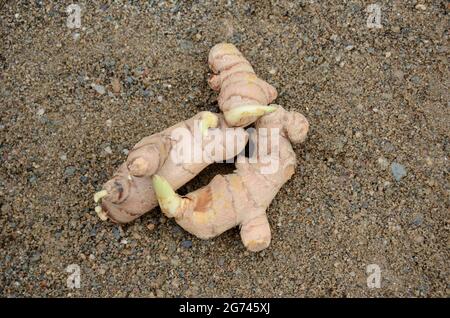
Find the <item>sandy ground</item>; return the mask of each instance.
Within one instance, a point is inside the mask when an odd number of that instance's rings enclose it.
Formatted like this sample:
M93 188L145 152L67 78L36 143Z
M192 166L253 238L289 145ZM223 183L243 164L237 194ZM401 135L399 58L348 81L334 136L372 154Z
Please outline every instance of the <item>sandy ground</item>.
M0 1L1 48L0 55L0 158L0 189L1 219L0 284L1 296L156 296L286 296L290 297L339 296L411 296L426 297L449 296L449 185L448 24L447 1L375 1L381 5L381 29L367 28L367 6L372 2L360 1L171 1L81 1L81 29L70 29L66 25L68 2L38 1ZM159 131L202 110L217 110L216 94L207 85L208 69L206 61L209 49L219 41L230 41L240 48L260 76L279 89L277 103L304 113L312 125L307 143L295 148L300 162L294 177L283 187L268 210L274 240L268 250L255 254L244 251L237 228L207 242L195 238L167 219L157 209L125 227L102 222L94 214L92 196L126 157L125 153L143 136ZM231 172L234 165L213 165L182 189L186 192L207 184L217 172ZM80 266L81 288L68 289L66 268L72 263ZM381 270L381 288L367 288L367 265L376 264ZM110 85L115 77L120 85Z

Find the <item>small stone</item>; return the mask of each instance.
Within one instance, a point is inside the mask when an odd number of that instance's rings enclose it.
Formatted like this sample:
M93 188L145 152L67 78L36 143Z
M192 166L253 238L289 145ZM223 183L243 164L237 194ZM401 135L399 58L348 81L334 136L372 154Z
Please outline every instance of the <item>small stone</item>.
M418 4L414 7L418 10L426 11L424 10L426 10L426 6L423 4Z
M36 184L37 178L35 175L33 175L28 179L31 184Z
M73 166L70 166L66 167L64 174L67 176L71 176L76 172L76 168Z
M188 51L193 49L194 47L194 45L192 41L185 40L181 40L183 41L180 41L180 46L183 50Z
M417 213L414 218L412 222L415 226L421 226L423 223L423 215L419 213Z
M271 68L269 71L269 72L271 75L275 75L277 72L278 71L274 68Z
M159 95L157 98L157 101L161 103L163 100L163 96Z
M414 76L411 78L411 82L413 82L415 84L419 84L421 80L419 76Z
M404 79L404 73L400 70L395 70L393 73L393 74L397 79L402 80Z
M354 46L353 45L349 45L345 47L344 50L346 51L350 51L354 49Z
M43 114L44 116L45 110L46 109L41 108L39 108L37 112L37 114L40 118Z
M179 259L175 258L173 258L173 260L172 258L170 262L171 264L171 265L176 267L179 266L180 262Z
M128 155L129 154L129 150L125 148L122 150L122 152L123 154Z
M91 254L89 256L89 260L93 261L94 259L95 261L95 255Z
M165 216L161 216L159 219L159 223L164 224L167 222L167 218Z
M86 176L82 176L81 175L80 180L83 184L87 184L89 180L90 179Z
M89 178L85 176L81 176L80 179L80 180L83 184L87 184L89 182Z
M400 28L399 26L394 26L393 28L392 26L392 31L395 33L399 33L401 29Z
M140 77L144 72L144 67L140 66L136 67L133 71L133 73L136 77Z
M7 213L11 211L12 210L11 205L7 204L3 204L1 207L0 211L6 214Z
M104 151L108 154L112 154L112 150L110 146L108 146L104 148Z
M389 165L389 163L387 159L383 157L379 157L377 161L380 166L383 170L387 169Z
M106 122L106 126L109 127L113 126L112 125L112 120L110 119L109 118Z
M129 84L131 84L129 85L133 84L134 80L132 76L127 76L125 81Z
M113 92L117 94L118 93L120 93L121 89L121 84L118 78L113 78L111 81L111 85Z
M60 157L61 160L63 161L67 160L67 155L66 154L62 154Z
M155 224L151 223L149 223L147 224L147 228L149 231L153 231L155 228Z
M106 68L112 70L114 69L116 65L116 61L112 58L108 56L108 57L105 58L103 62Z
M391 57L392 53L390 52L386 52L385 55L386 59L387 58Z
M393 162L391 165L391 171L396 181L400 181L401 179L407 175L407 174L406 170L404 166L396 162Z
M133 238L137 240L140 240L142 238L140 234L138 233L133 233Z
M119 229L116 225L116 227L114 227L112 231L113 231L113 235L116 240L119 240L121 238L121 234Z
M93 84L91 86L97 93L101 95L105 94L106 91L104 86L103 85Z
M393 96L392 95L391 93L384 93L380 95L382 96L381 97L384 99L391 100Z
M185 240L181 242L181 246L185 248L191 248L192 246L192 241L188 240Z
M423 243L424 242L424 238L423 236L418 234L419 235L415 235L414 237L414 241L419 244Z
M394 146L391 142L387 141L384 141L382 145L383 150L386 152L391 153L395 151L395 147Z
M150 97L154 95L152 91L148 89L145 89L142 94L143 94L144 97Z
M76 32L73 34L73 40L76 41L80 38L80 33Z
M39 261L41 258L41 254L38 252L36 252L31 256L30 261L34 263Z
M127 245L128 244L128 240L127 239L123 239L119 242L122 244Z
M312 63L314 61L315 57L313 56L307 56L306 58L305 56L305 61L309 63Z

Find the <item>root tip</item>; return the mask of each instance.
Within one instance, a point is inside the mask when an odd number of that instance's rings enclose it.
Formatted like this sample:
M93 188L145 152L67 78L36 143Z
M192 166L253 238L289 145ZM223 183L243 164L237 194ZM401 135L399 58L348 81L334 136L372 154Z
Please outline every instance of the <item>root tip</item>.
M97 192L94 194L94 202L97 203L104 197L108 195L108 192L106 190L102 190Z
M164 213L170 217L174 217L176 214L181 204L181 199L178 195L173 189L166 179L158 175L154 175L152 178L153 187L161 209Z
M106 221L108 218L106 214L102 209L100 206L96 206L95 209L95 211L97 215L102 221Z

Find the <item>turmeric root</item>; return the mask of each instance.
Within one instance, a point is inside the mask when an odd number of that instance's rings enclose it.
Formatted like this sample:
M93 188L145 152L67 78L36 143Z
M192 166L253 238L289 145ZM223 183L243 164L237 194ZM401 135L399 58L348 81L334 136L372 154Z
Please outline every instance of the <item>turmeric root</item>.
M242 242L249 251L259 251L268 247L271 240L271 233L269 224L266 214L266 210L282 185L288 181L295 171L296 157L290 142L299 143L304 141L309 128L308 122L304 116L296 112L289 112L278 106L276 111L260 118L256 123L256 133L250 137L256 146L255 158L247 158L238 161L234 174L215 176L208 185L184 196L178 196L169 182L161 175L153 175L153 186L162 211L167 217L172 218L184 229L202 239L208 239L216 236L231 228L239 225ZM277 167L273 169L268 169L268 162L277 161ZM267 145L270 151L263 152Z
M275 88L263 80L257 77L251 65L237 48L233 44L225 43L221 43L214 46L210 51L208 61L210 67L214 74L208 81L210 86L213 90L220 91L218 102L220 108L224 114L227 123L231 126L246 126L252 123L259 117L273 110L269 105L277 96L277 92Z
M241 128L230 131L222 115L209 112L202 112L193 117L161 132L144 138L136 144L129 154L126 162L121 165L112 178L103 185L103 189L94 195L94 201L99 205L94 209L102 220L110 219L118 223L127 223L156 207L158 203L152 186L151 177L156 172L165 178L172 188L177 189L185 184L193 178L212 162L226 160L235 156L244 149L248 138L247 133ZM200 151L200 155L196 157L189 150Z

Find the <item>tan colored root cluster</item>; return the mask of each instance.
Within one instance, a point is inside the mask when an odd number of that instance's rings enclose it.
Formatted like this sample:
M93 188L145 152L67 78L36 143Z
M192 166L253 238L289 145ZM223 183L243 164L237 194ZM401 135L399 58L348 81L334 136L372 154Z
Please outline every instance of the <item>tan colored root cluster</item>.
M309 126L308 122L304 116L296 112L287 111L279 105L269 105L277 96L277 90L265 81L257 77L251 65L234 45L222 42L211 49L208 61L213 74L208 83L215 90L220 91L217 101L224 115L207 112L202 112L191 118L156 134L143 138L130 152L126 161L119 168L113 176L94 197L97 206L95 210L102 220L108 219L120 223L130 222L159 205L166 216L175 219L180 226L197 237L204 239L212 238L236 226L240 226L241 239L245 247L251 251L259 251L269 246L271 239L271 232L266 213L267 208L280 189L295 173L296 157L291 144L305 141ZM208 185L184 196L179 196L175 191L192 179L213 161L220 161L235 157L243 150L249 137L242 127L255 122L256 132L250 136L251 141L256 147L255 158L239 157L234 174L215 176ZM194 136L196 127L202 132L200 140L193 136L194 146L201 145L202 149L211 148L224 150L209 154L211 160L198 162L174 161L172 156L180 141L173 137L173 132L180 127L186 128ZM226 137L228 128L234 128L234 135L244 139L245 143L238 144ZM267 163L266 159L278 161L277 169L270 171L265 170ZM275 144L270 153L260 153L258 149ZM222 137L217 139L211 136L218 135Z
M176 194L164 178L155 174L153 178L154 187L162 211L169 217L174 217L177 223L187 231L202 239L208 239L216 236L236 226L240 226L241 239L246 248L251 251L259 251L269 246L271 239L271 233L266 213L267 208L284 183L288 181L295 171L296 157L290 142L298 143L304 141L309 128L309 124L304 116L296 112L289 112L280 107L276 111L259 119L256 124L256 133L252 138L256 145L256 153L258 153L258 147L269 145L273 142L270 138L278 138L278 147L274 148L274 153L268 153L264 155L278 161L278 168L266 174L262 173L267 161L262 158L256 158L255 162L248 160L237 164L235 173L227 175L218 175L206 186L182 197ZM277 129L278 134L274 136L270 130Z
M199 162L191 162L187 160L178 163L172 159L176 156L170 153L176 150L176 145L178 141L173 139L172 133L178 128L185 128L194 135L195 125L199 125L198 130L203 132L201 143L202 149L209 147L214 150L210 143L220 142L221 152L211 154L210 158L214 161L221 161L235 157L245 146L245 142L241 145L230 140L226 134L226 128L229 128L222 115L209 112L201 112L192 118L171 127L162 132L144 138L136 144L129 154L126 162L121 165L112 178L103 185L103 189L97 193L94 198L97 203L96 212L104 220L109 219L118 223L126 223L132 221L158 205L151 180L151 176L156 173L165 177L173 188L177 189L187 183L211 163L210 159ZM248 135L241 127L233 132L242 139L247 141ZM212 138L215 132L221 134L223 138ZM192 140L196 140L192 135Z

